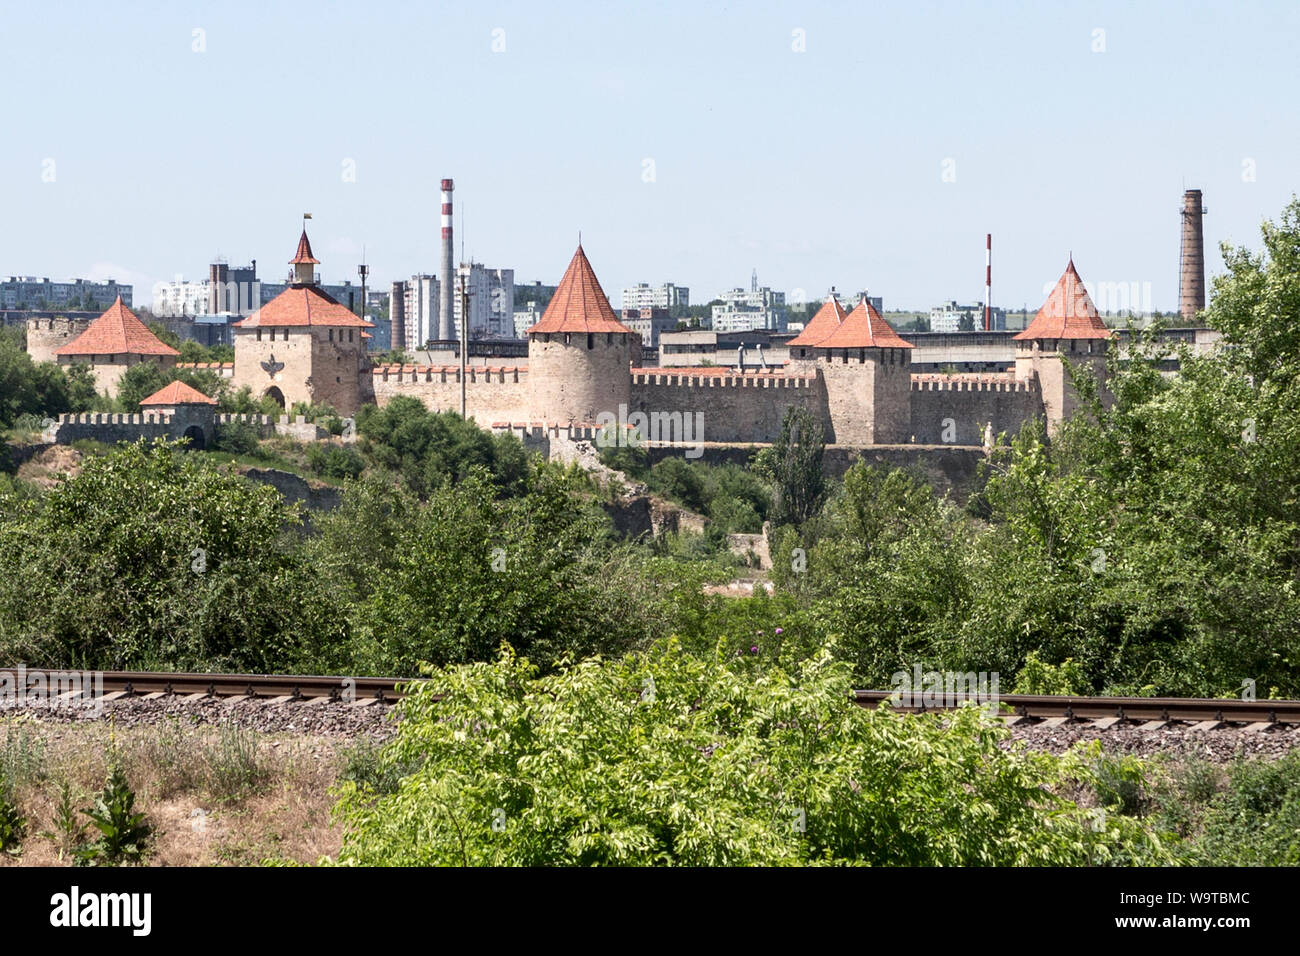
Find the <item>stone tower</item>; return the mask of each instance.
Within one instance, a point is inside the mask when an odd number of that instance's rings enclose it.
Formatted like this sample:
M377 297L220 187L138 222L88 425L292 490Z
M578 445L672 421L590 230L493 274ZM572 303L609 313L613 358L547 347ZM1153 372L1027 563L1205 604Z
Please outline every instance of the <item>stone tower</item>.
M601 413L619 415L620 407L629 405L631 384L630 367L636 335L617 319L581 246L578 247L541 320L527 330L529 349L528 376L533 414L546 423L595 423Z
M1048 432L1054 435L1062 422L1072 416L1078 408L1078 398L1065 365L1066 361L1091 373L1102 388L1103 401L1110 401L1105 389L1107 346L1114 333L1104 325L1071 259L1064 272L1029 326L1014 337L1016 344L1016 378L1025 381L1037 377L1041 390Z
M34 363L57 361L56 350L70 343L87 328L89 322L72 320L62 317L53 318L31 318L26 323L27 338L26 350Z
M811 348L825 383L831 429L827 439L840 444L864 445L906 443L910 436L911 344L903 340L865 297L829 335L819 341Z
M234 324L235 367L231 385L237 389L247 385L256 398L270 397L287 410L298 401L330 405L343 416L353 415L364 401L369 400L369 365L366 352L367 329L374 327L321 290L315 280L314 267L317 263L304 229L294 260L294 283L253 314Z

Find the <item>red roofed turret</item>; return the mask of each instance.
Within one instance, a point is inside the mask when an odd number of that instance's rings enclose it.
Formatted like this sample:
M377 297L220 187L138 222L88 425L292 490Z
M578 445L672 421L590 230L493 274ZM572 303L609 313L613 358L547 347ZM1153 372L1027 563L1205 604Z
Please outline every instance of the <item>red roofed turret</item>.
M863 298L855 309L846 316L836 330L816 344L816 348L825 349L887 348L892 349L910 349L914 346L900 337L867 299Z
M217 400L178 380L174 380L156 392L139 402L142 407L149 406L172 406L188 404L217 405Z
M313 257L312 251L308 237L304 228L300 238L295 257L289 261L289 264L295 265L300 264L319 264L319 260Z
M1074 265L1071 257L1064 272L1029 326L1012 338L1019 341L1052 339L1103 339L1112 337L1113 332L1106 327L1092 301Z
M55 356L106 356L128 354L159 356L179 356L178 351L159 340L137 316L124 305L122 298L118 296L112 306L90 324L77 338L55 351Z
M835 332L848 314L835 295L831 294L827 300L799 334L788 343L788 347L814 347Z
M556 289L541 320L527 330L527 334L542 333L579 332L632 334L632 330L618 320L580 244Z

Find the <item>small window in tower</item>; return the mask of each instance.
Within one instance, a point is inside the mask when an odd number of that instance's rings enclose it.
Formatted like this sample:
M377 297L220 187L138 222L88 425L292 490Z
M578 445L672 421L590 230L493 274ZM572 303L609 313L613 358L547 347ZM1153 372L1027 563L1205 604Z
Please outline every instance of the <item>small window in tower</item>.
M256 340L260 342L262 339L261 329L256 330Z
M328 338L330 342L334 341L334 330L330 329L328 333Z
M865 363L865 350L860 348L858 359L859 363Z
M587 343L586 347L589 350L593 349L594 345L594 338L593 334L589 333L587 335Z
M354 331L349 329L348 334L348 339L349 343L354 342Z

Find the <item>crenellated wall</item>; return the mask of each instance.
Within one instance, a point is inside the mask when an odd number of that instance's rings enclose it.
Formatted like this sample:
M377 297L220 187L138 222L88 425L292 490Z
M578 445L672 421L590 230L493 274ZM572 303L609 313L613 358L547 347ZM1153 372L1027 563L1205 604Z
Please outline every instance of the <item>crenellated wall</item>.
M188 436L196 447L205 447L211 442L213 418L209 406L182 406L171 414L151 412L130 414L124 413L92 413L62 414L46 428L43 437L45 441L58 444L70 444L78 440L89 439L111 444L123 441L132 442L140 438L152 440L164 438L174 440Z
M631 375L631 394L628 411L648 414L684 415L698 413L702 416L703 442L769 441L779 434L787 408L802 407L824 421L827 414L825 389L817 375L789 375L776 372L739 374L729 369L633 369Z
M912 374L910 394L911 441L923 444L979 445L983 443L986 425L991 424L994 433L1018 431L1023 422L1044 415L1042 396L1037 379L1021 380L1010 373L974 373L954 375Z
M535 418L529 407L528 367L524 366L468 366L466 382L467 414L481 426L490 427L496 422L525 421ZM417 398L433 411L460 411L460 370L457 366L386 365L373 368L369 375L375 403L382 407L395 397L401 395Z

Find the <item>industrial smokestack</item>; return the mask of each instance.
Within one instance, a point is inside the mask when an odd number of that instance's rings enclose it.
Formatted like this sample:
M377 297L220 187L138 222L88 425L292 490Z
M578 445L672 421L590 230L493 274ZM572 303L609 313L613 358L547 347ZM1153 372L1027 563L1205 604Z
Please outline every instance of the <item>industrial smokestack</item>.
M1202 204L1202 193L1200 189L1185 190L1182 212L1182 232L1180 270L1180 291L1179 304L1182 321L1193 322L1197 313L1204 310L1206 304L1205 293L1205 274L1202 218L1206 211Z
M407 346L405 303L405 293L406 283L399 280L392 283L390 295L390 314L392 338L391 343L391 349L405 351Z
M454 309L455 271L453 242L452 209L453 179L442 179L441 184L441 219L442 263L440 297L440 309L438 327L438 338L445 341L456 338L453 321Z
M985 331L991 331L991 234L986 234L986 276L984 306L984 327Z

